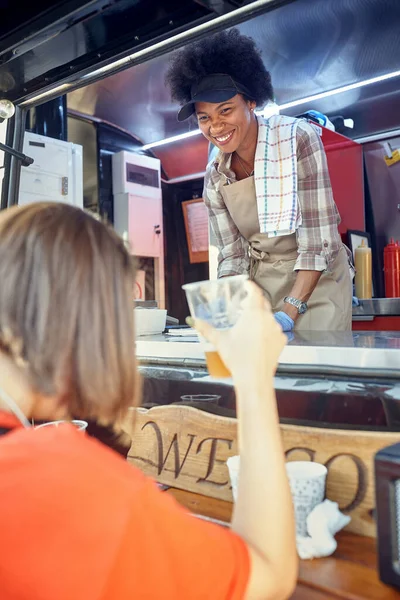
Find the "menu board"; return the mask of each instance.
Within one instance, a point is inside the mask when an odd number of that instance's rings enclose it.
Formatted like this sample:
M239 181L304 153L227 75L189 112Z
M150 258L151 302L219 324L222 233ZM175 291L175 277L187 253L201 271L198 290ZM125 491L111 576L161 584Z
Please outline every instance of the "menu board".
M207 209L202 199L196 199L183 202L182 204L190 262L193 263L207 262L209 258L208 252L209 246L208 213Z

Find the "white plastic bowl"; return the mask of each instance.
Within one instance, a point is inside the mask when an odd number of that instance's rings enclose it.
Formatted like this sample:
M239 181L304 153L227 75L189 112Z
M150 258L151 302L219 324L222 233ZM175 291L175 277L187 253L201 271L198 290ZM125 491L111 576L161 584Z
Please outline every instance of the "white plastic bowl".
M134 308L136 336L153 335L162 333L164 331L166 324L167 310L161 309L156 309Z

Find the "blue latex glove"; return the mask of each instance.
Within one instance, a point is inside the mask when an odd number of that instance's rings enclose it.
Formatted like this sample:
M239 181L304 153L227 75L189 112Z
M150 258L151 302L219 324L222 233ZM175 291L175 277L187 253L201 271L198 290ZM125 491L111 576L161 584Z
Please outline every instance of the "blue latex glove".
M352 296L352 306L355 307L359 306L360 304L359 300L356 296Z
M282 327L283 332L288 332L293 330L294 326L294 322L292 318L284 312L280 311L274 314L275 319L280 326Z

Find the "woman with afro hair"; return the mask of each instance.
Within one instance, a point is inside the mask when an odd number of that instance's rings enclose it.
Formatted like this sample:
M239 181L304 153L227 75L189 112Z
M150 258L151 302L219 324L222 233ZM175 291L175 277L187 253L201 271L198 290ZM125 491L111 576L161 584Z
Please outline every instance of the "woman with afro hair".
M257 107L262 108L274 98L270 75L253 40L235 28L211 36L187 46L173 57L166 79L173 99L182 105L177 117L181 121L194 116L202 133L220 152L207 166L203 197L209 212L210 224L219 252L218 278L246 273L263 288L278 321L284 331L299 330L351 330L352 304L352 267L347 248L343 245L338 229L340 218L332 193L325 152L320 138L314 127L305 121L281 115L265 119L255 113Z

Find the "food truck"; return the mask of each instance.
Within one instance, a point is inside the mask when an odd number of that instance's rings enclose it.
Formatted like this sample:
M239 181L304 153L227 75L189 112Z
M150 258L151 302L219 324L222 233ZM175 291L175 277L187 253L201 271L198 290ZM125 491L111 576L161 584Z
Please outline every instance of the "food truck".
M234 26L256 41L274 85L275 101L262 109L260 115L280 114L307 119L317 130L325 149L334 198L341 217L339 234L353 253L361 242L372 250L372 296L354 302L352 332L318 331L296 333L284 350L275 379L281 424L303 427L393 433L400 431L400 291L387 282L388 255L397 252L400 229L400 3L396 0L205 0L142 0L51 2L43 0L21 10L10 5L0 25L0 129L3 157L1 208L45 199L71 203L106 217L131 246L139 268L131 307L139 312L137 351L144 380L142 405L188 404L220 416L235 418L235 396L231 381L210 379L200 344L184 327L188 309L182 285L216 276L217 251L202 198L205 170L213 150L193 121L177 121L178 106L172 102L164 80L171 56L185 45Z

